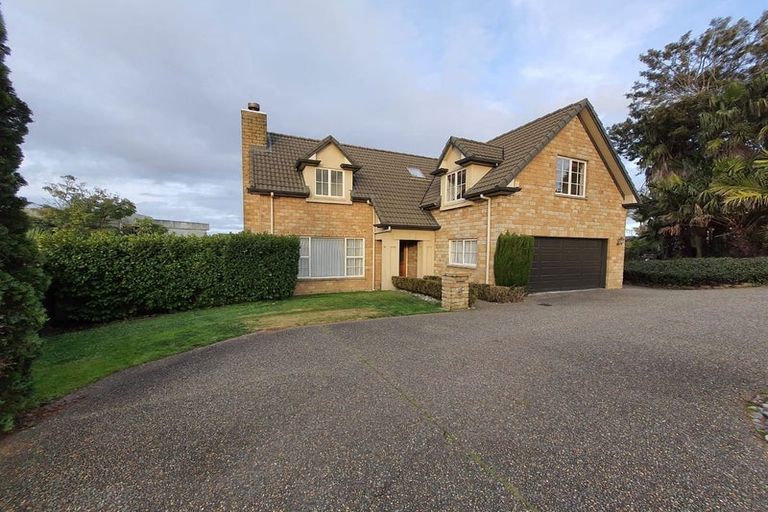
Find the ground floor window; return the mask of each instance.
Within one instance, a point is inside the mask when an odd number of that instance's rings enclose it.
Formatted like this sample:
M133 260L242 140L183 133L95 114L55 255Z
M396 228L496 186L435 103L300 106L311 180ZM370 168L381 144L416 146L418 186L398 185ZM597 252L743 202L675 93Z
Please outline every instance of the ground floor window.
M449 264L453 265L468 266L476 267L477 261L477 240L473 239L464 239L460 240L449 240Z
M358 238L300 237L300 252L298 277L305 278L360 277L364 275L364 239Z

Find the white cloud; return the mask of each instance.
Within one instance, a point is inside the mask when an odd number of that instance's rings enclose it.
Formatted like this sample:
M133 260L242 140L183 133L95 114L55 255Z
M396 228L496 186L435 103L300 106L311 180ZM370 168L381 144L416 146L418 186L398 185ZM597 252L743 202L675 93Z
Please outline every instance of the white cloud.
M8 60L16 89L34 110L23 171L30 184L24 191L34 200L41 199L41 184L68 173L134 200L146 214L212 223L215 229L237 228L241 221L239 110L247 101L259 101L268 115L271 130L320 137L331 133L345 142L436 155L449 134L485 139L569 101L589 96L607 123L618 121L625 113L624 93L638 74L637 53L688 30L673 13L689 0L622 4L612 2L520 1L365 2L353 1L200 2L180 0L111 0L105 3L88 0L14 1L3 3L13 56ZM696 16L710 17L719 13L700 5Z

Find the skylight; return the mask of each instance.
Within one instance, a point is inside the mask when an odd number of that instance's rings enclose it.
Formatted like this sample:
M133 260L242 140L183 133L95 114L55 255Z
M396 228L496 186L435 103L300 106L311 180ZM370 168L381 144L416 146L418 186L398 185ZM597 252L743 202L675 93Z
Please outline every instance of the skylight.
M419 178L423 178L425 177L421 169L420 169L416 167L407 167L407 169L412 176L415 177Z

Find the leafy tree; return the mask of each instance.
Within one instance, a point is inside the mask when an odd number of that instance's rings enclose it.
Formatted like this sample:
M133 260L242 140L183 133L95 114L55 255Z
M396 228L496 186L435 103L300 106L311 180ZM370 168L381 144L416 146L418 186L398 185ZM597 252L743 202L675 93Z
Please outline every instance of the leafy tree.
M131 201L110 193L100 188L88 189L86 184L77 180L74 176L64 175L61 182L49 184L43 187L53 198L51 203L43 206L40 210L40 217L36 222L37 227L46 230L68 230L80 232L87 232L101 230L112 230L117 229L114 223L135 213L136 207Z
M758 234L763 216L736 210L724 202L724 194L713 187L713 183L738 179L728 174L733 159L743 159L741 179L746 179L755 168L749 164L765 148L768 102L768 10L753 24L743 19L732 23L730 18L718 18L698 37L692 37L690 32L659 50L650 50L639 57L646 67L627 96L630 101L628 119L611 127L610 134L617 148L625 157L636 162L646 177L646 185L635 217L649 227L644 237L662 241L665 255L716 255L726 241L729 250L738 255L750 255L763 250Z
M22 159L21 145L28 130L27 125L31 120L31 113L26 104L17 97L12 85L4 58L10 53L6 43L6 31L3 19L0 13L0 431L12 428L15 415L19 409L30 387L30 366L39 349L37 332L45 320L41 299L48 282L39 267L38 255L34 243L26 236L28 220L23 210L27 200L17 196L18 189L26 183L18 172Z
M124 226L120 231L124 234L149 235L156 234L165 234L169 231L166 227L154 221L152 218L146 217L135 220L132 224Z
M737 247L740 254L747 256L754 256L768 253L768 153L764 149L760 156L752 158L739 155L718 160L716 176L708 191L721 199L733 243Z

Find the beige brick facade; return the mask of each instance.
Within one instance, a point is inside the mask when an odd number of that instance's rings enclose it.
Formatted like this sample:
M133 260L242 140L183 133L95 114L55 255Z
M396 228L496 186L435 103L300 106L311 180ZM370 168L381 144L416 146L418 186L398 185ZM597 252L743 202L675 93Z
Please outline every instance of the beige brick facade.
M364 238L364 277L324 279L300 279L297 285L296 294L371 290L373 286L372 276L373 246L372 207L366 203L336 204L310 202L303 198L281 197L272 197L265 195L247 194L245 202L245 230L253 232L270 232L272 204L274 201L274 234L287 235L327 237Z
M488 200L460 201L431 211L441 228L436 231L373 228L377 221L372 204L351 201L352 171L345 171L345 196L332 202L312 194L314 183L309 183L309 198L262 195L248 192L250 177L250 147L267 145L266 114L245 109L241 112L242 134L244 228L248 231L316 237L364 238L364 277L317 279L299 279L296 294L391 289L390 276L399 274L400 240L409 240L411 245L405 252L408 276L458 274L465 275L470 282L494 282L492 265L496 237L505 231L538 236L607 239L606 288L617 288L622 286L626 195L619 189L589 134L594 132L593 118L574 117L528 164L510 185L521 187L517 193L490 198L490 238L487 234ZM556 159L559 155L586 161L586 198L563 197L555 194ZM477 239L477 264L473 268L449 266L449 240ZM335 146L327 146L312 157L336 168L348 162ZM471 187L491 168L489 164L472 164L467 167L467 186ZM453 170L460 155L452 148L439 166ZM305 167L305 182L310 178Z
M607 259L606 288L618 288L622 287L624 252L623 238L626 220L626 211L622 204L624 197L617 187L579 117L576 117L535 157L517 177L516 182L522 189L514 195L491 197L490 280L493 284L493 258L496 237L505 231L538 236L595 238L607 239ZM468 270L472 282L484 282L486 263L486 231L487 205L485 201L476 201L465 207L432 212L442 228L435 233L435 272L441 274L453 268L448 263L448 245L450 239L473 238L478 240L477 267ZM558 155L587 161L585 198L562 197L555 194L555 168Z

